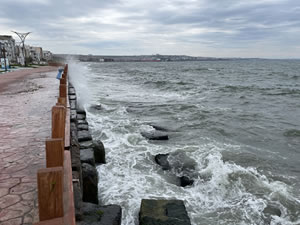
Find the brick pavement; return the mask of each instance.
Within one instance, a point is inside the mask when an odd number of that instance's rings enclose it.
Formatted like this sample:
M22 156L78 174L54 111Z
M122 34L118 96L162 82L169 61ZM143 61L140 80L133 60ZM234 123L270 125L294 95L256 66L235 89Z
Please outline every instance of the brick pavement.
M0 225L31 224L38 221L36 172L40 168L45 168L45 139L51 136L51 108L55 104L58 93L59 82L55 79L57 72L57 68L49 67L42 67L42 68L31 70L25 70L9 73L4 75L0 73Z

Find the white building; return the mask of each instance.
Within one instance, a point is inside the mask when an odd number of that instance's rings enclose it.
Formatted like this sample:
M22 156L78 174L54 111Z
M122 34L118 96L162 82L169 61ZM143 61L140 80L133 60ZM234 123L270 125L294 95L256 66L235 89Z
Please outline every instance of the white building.
M45 61L49 61L52 60L53 56L51 52L50 51L44 50L43 53L43 58Z
M17 60L15 49L15 40L11 37L13 36L7 35L0 35L0 50L5 49L5 56L8 60L10 62L15 63ZM3 53L1 50L1 58L4 58Z

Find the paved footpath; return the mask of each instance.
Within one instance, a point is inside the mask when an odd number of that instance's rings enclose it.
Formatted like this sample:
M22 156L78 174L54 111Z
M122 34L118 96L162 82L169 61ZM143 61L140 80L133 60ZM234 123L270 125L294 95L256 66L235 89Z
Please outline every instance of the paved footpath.
M51 108L56 102L58 94L59 81L56 79L57 67L41 67L36 69L26 69L4 74L0 74L0 225L7 225L32 224L38 221L37 196L37 170L41 168L45 168L45 139L51 136Z

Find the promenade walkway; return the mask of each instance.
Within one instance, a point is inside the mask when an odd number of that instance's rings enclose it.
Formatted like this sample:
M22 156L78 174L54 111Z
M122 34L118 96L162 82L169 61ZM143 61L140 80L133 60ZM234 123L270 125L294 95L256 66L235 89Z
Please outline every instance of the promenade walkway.
M8 225L31 224L38 221L37 194L37 185L36 178L38 169L45 168L45 139L51 136L51 107L55 105L58 93L59 81L55 79L57 72L57 67L42 67L35 69L27 69L4 74L0 74L0 225Z

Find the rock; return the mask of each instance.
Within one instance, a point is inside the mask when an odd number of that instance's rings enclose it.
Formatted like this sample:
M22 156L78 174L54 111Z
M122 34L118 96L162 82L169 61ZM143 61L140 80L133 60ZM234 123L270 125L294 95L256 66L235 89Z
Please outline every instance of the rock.
M266 208L263 211L264 214L268 216L276 216L280 217L281 215L281 211L276 205L272 204L268 204Z
M86 124L78 124L77 129L80 130L89 130L89 126Z
M180 186L184 187L188 186L193 185L194 182L195 181L186 176L181 176L180 178L179 176L180 182Z
M72 176L74 181L75 179L76 181L75 183L73 180L73 192L74 196L75 214L76 220L82 220L82 210L81 212L82 204L82 196L80 184L79 179L79 174L77 174ZM72 172L72 174L77 173L79 172Z
M77 124L79 125L80 124L84 124L88 125L88 122L85 120L79 120L81 119L77 120Z
M70 103L70 107L72 110L76 109L76 100L70 100L69 103Z
M76 95L76 92L74 88L69 87L69 89L68 94L71 95Z
M116 205L99 206L94 204L88 203L83 203L82 206L82 215L83 213L82 221L77 221L76 224L79 225L121 225L122 210L120 206Z
M150 126L152 126L155 130L162 131L169 131L169 129L163 127L158 125L150 124Z
M86 115L86 111L81 109L77 109L77 114L82 114Z
M96 142L94 142L94 148L93 146L94 152L95 162L98 163L104 164L106 163L105 156L105 148L102 142L100 140Z
M95 166L94 150L92 149L83 149L81 150L80 151L80 159L81 163L87 163L93 166Z
M87 163L83 163L82 166L82 172L83 188L82 193L83 191L83 195L82 197L84 202L88 202L98 204L98 174L96 168Z
M70 110L70 112L71 122L75 122L77 117L77 115L76 110Z
M186 209L182 200L153 200L143 199L141 205L139 216L139 225L191 225Z
M161 166L163 170L169 170L171 169L170 165L168 161L168 158L169 154L159 154L155 156L155 162Z
M77 119L80 120L85 120L86 119L86 115L84 114L78 114L77 112Z
M76 100L76 95L69 95L69 100Z
M94 145L93 141L84 141L79 143L80 145L80 149L93 148L94 146Z
M101 104L97 105L93 105L89 108L92 109L97 110L101 110L102 108Z
M78 133L78 140L79 142L92 140L92 137L89 131L83 130L79 130Z
M141 135L146 138L150 140L168 140L168 134L162 132L156 131L152 131L154 132L141 132Z

